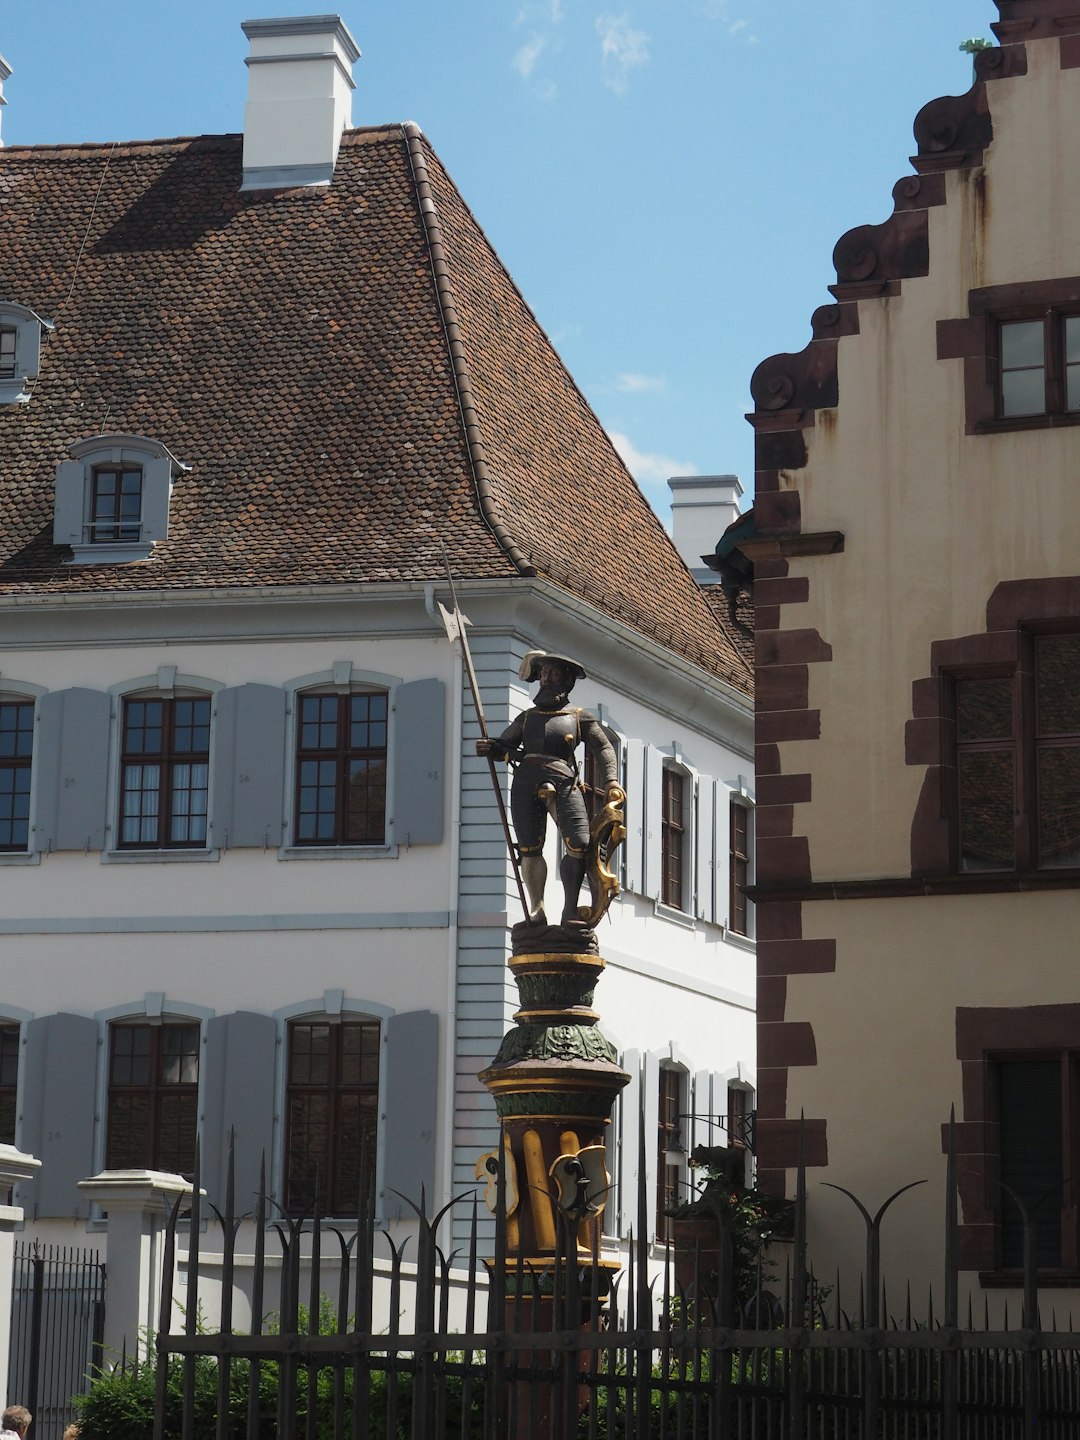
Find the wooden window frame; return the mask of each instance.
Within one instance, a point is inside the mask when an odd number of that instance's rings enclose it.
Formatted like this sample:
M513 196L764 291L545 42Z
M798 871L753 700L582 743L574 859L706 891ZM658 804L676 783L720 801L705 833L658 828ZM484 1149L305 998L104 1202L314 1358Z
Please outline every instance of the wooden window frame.
M968 291L968 315L937 321L937 355L939 360L963 360L965 403L965 434L978 435L1080 424L1080 410L1064 410L1064 368L1057 369L1060 358L1060 333L1064 319L1080 315L1080 276L985 287ZM1049 365L1047 376L1047 409L1037 414L1003 417L1001 394L1001 325L1008 322L1039 319L1048 322L1044 346Z
M21 1039L21 1028L18 1022L0 1021L0 1144L15 1145L17 1129L17 1099L19 1054Z
M1068 407L1067 368L1065 339L1066 321L1080 318L1080 309L1051 307L1044 310L1035 310L1022 313L999 313L992 318L996 328L996 418L1002 422L1021 423L1046 417L1060 417L1080 414L1080 405ZM1012 324L1041 322L1043 345L1043 375L1044 403L1042 409L1025 414L1005 415L1004 378L1007 373L1004 362L1004 328Z
M24 853L30 848L29 809L33 753L35 701L20 699L0 699L0 810L6 809L10 798L10 814L0 814L0 853ZM16 721L13 729L3 726L3 720L10 712ZM5 753L7 734L13 735L12 754ZM17 838L17 826L26 830L21 841ZM26 810L24 815L16 814L20 810Z
M364 1196L360 1191L373 1192L376 1172L379 1101L379 1066L382 1038L381 1021L371 1018L344 1018L317 1016L289 1021L286 1034L286 1089L285 1102L284 1201L286 1212L292 1216L311 1212L318 1192L320 1212L326 1215L354 1216ZM298 1172L304 1162L297 1133L297 1102L308 1096L328 1097L326 1141L324 1146L328 1175L316 1170L316 1181L310 1182ZM344 1159L340 1146L341 1132L346 1122L342 1119L342 1102L351 1098L361 1103L368 1099L372 1113L368 1142L357 1157L356 1178L358 1193L345 1195ZM302 1030L326 1029L328 1041L328 1075L325 1080L303 1081L295 1079L296 1040ZM360 1030L362 1042L371 1040L375 1061L376 1080L346 1081L342 1079L343 1036Z
M657 1148L655 1237L658 1243L668 1245L674 1242L674 1227L668 1211L678 1204L681 1198L679 1193L682 1176L682 1166L670 1164L666 1156L676 1136L680 1133L683 1109L684 1076L682 1071L672 1066L661 1065L658 1072L657 1091Z
M688 816L688 775L674 764L665 764L662 771L661 790L661 903L675 910L687 911L687 840L689 831Z
M296 699L296 769L294 791L293 843L298 847L326 846L357 847L385 846L387 832L386 815L389 732L389 692L382 690L357 690L346 693L318 689L299 692ZM381 808L372 808L370 814L381 817L380 833L359 838L350 836L349 770L353 761L382 761ZM333 817L330 834L301 835L305 815L314 815L317 833L320 817L330 813L328 809L305 808L305 792L329 788L320 781L311 784L304 765L332 765ZM304 724L323 723L305 719L305 704L310 701L333 701L335 706L335 744L326 746L304 745ZM351 708L354 700L382 700L382 718L370 718L364 723L382 728L382 745L351 746ZM366 793L379 793L380 785L366 786Z
M198 1098L198 1079L201 1066L201 1026L199 1021L177 1019L159 1022L141 1021L115 1021L109 1025L106 1139L106 1168L163 1170L181 1174L190 1179L194 1171L195 1145L199 1121ZM134 1096L145 1096L145 1124L138 1156L131 1151L117 1153L119 1146L115 1136L121 1101ZM116 1052L119 1034L131 1035L141 1032L147 1036L146 1082L119 1081L115 1075L123 1058ZM191 1127L191 1156L164 1153L162 1149L165 1127L162 1111L171 1099L184 1110L182 1124ZM168 1081L165 1077L165 1067L170 1058L167 1043L171 1034L190 1044L191 1035L184 1036L182 1032L194 1032L194 1049L180 1050L181 1069L184 1057L194 1056L195 1080ZM191 1164L182 1164L188 1157Z
M145 479L144 466L125 462L97 464L90 469L88 539L91 544L136 543L142 540ZM124 476L138 475L138 520L123 516ZM112 497L112 513L104 518L98 517L99 499L108 498L101 495L99 487L105 475L117 477L115 491Z
M731 933L743 936L749 935L749 918L748 901L745 893L749 878L751 819L751 806L739 798L732 798L729 808L729 909L728 928ZM743 816L741 827L737 820L737 815ZM739 847L740 828L742 843Z
M956 874L998 874L1034 872L1058 875L1080 874L1080 866L1044 864L1040 852L1039 760L1042 755L1057 749L1080 749L1080 731L1042 734L1038 715L1039 645L1044 638L1080 632L1060 626L1020 629L1017 664L967 667L948 672L948 709L954 729L951 806L951 869ZM963 755L977 753L1010 753L1013 773L1013 865L971 870L963 868L961 829L965 804L960 763ZM995 680L1007 680L1012 688L1012 733L1010 738L962 740L959 731L959 687L968 682Z
M117 848L121 850L206 850L209 845L209 737L212 720L212 695L201 692L174 696L134 695L124 697L121 713L119 796L117 824ZM149 793L149 787L141 786L138 791L128 790L126 783L129 767L157 765L157 836L152 840L124 838L126 822L145 818L127 814L127 795ZM156 751L130 749L129 709L138 704L161 704L161 748ZM181 750L177 748L177 706L200 702L206 705L206 750ZM179 796L197 794L205 795L206 810L202 817L204 833L201 839L171 839L173 821L186 817L175 809ZM207 786L177 786L175 767L206 765ZM190 729L205 728L192 717ZM186 819L198 818L199 812L188 811Z
M0 380L12 381L18 377L18 327L0 324Z
M994 1263L999 1272L1018 1271L1023 1261L1016 1252L1016 1243L1022 1233L1020 1216L1014 1204L1000 1187L1004 1165L1004 1142L1000 1097L1001 1067L1005 1064L1056 1061L1060 1069L1061 1101L1060 1160L1063 1175L1062 1192L1056 1211L1059 1221L1060 1249L1057 1261L1037 1267L1042 1272L1076 1274L1080 1269L1080 1216L1075 1196L1075 1182L1069 1178L1080 1173L1080 1057L1080 1050L1067 1048L1044 1050L1004 1050L988 1053L986 1069L989 1091L988 1110L993 1119L991 1133L996 1137L991 1155L992 1190L995 1210ZM1006 1244L1011 1244L1014 1254L1006 1255Z

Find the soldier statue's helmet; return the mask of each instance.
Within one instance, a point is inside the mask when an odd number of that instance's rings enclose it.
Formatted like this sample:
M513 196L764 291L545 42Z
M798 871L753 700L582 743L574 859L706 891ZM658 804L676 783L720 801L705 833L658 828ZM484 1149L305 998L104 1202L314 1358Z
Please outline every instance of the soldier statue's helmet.
M566 673L569 682L568 689L572 687L575 681L586 676L586 672L579 662L563 655L539 650L531 650L526 652L519 666L519 678L530 683L537 681L540 677L540 671L543 663L554 663L562 667Z

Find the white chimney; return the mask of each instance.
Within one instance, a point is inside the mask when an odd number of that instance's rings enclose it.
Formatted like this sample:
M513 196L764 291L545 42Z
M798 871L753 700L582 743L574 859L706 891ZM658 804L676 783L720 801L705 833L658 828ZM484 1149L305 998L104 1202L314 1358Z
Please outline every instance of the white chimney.
M3 91L4 82L9 78L12 73L11 68L4 59L0 55L0 122L2 122L2 109L6 101L4 100ZM3 142L2 135L0 135L0 147L3 147Z
M703 563L702 556L713 552L723 532L741 514L738 502L743 493L743 485L735 474L722 475L673 477L667 481L672 494L672 540L685 564L699 584L713 584L719 581L719 575Z
M242 29L250 41L248 97L244 113L243 190L329 184L332 178L343 129L351 125L352 66L361 53L345 24L337 14L285 18L260 19L243 22Z

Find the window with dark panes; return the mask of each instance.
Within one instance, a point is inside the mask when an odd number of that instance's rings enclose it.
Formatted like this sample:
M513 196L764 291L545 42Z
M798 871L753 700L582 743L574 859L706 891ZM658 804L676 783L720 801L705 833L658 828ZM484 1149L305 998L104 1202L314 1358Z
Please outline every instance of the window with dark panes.
M957 769L957 844L959 869L969 872L1038 868L1049 869L1080 868L1080 634L1027 635L1024 661L1013 675L984 678L960 678L955 681Z
M958 823L960 867L964 871L1010 870L1015 864L1014 827L1015 753L1013 711L1014 682L1011 678L961 679L956 684L957 775L959 791Z
M0 379L14 379L16 374L16 353L17 331L14 327L0 327Z
M200 1029L198 1022L169 1022L158 1024L113 1023L110 1027L110 1041L106 1163L108 1169L153 1169L185 1175L193 1173L197 1130Z
M377 1134L380 1028L378 1021L318 1020L291 1023L288 1028L288 1061L285 1178L286 1210L293 1215L311 1211L317 1205L322 1213L344 1216L356 1214L362 1198L370 1192L374 1182Z
M0 1144L14 1145L16 1136L18 1061L19 1060L20 1028L18 1024L0 1024Z
M122 728L120 830L119 844L123 848L205 848L207 841L211 700L209 696L179 696L172 698L131 698L124 701Z
M2 701L0 705L0 851L26 851L29 843L29 809L34 726L34 703L30 701Z
M727 1090L727 1134L729 1146L741 1148L752 1148L752 1121L751 1092L739 1086L729 1086Z
M686 835L686 777L673 767L664 766L662 780L661 853L661 902L677 909L684 909L684 890Z
M102 466L93 468L91 490L90 538L92 542L140 541L142 534L142 511L143 469L136 466Z
M385 825L388 697L385 692L343 694L308 693L298 696L297 741L297 788L295 842L299 845L369 845L385 843Z
M668 1212L680 1202L681 1163L671 1163L669 1156L681 1133L682 1091L682 1072L664 1066L659 1072L657 1155L656 1239L663 1243L669 1243L673 1238L672 1222Z
M729 909L729 928L733 933L744 935L748 934L748 914L746 892L749 861L749 807L733 800L730 806L729 843L730 851L729 876L730 884Z
M995 1068L999 1147L999 1180L1026 1208L1033 1228L1037 1266L1049 1268L1075 1268L1078 1262L1076 1213L1068 1176L1074 1173L1080 1147L1080 1127L1076 1111L1076 1057L1070 1053L997 1060ZM999 1195L999 1264L1006 1269L1019 1269L1023 1263L1024 1232L1022 1211L1004 1188Z
M1004 419L1080 411L1080 317L1051 310L1036 318L1000 321L999 414Z

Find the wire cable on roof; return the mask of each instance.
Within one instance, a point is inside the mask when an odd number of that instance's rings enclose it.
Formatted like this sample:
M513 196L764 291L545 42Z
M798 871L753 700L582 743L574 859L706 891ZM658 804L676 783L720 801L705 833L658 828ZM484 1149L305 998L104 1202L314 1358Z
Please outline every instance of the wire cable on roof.
M78 251L68 291L60 305L55 311L52 318L54 322L70 300L76 284L82 259L94 220L100 197L118 141L113 141L110 146L94 197ZM44 349L39 363L38 374L33 378L28 395L32 397L45 366L48 351L55 329L50 329L47 334Z

